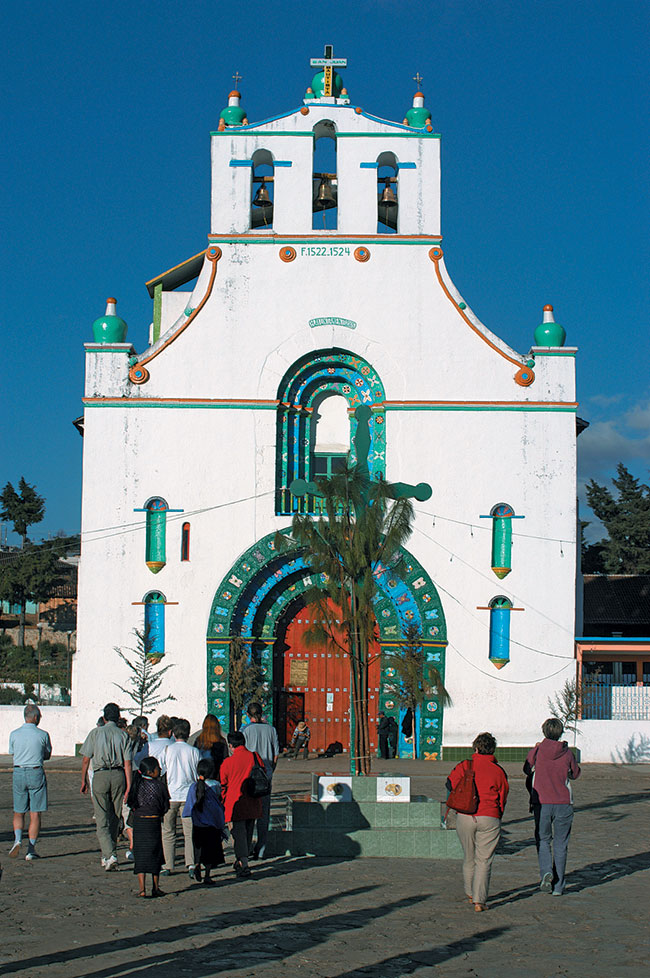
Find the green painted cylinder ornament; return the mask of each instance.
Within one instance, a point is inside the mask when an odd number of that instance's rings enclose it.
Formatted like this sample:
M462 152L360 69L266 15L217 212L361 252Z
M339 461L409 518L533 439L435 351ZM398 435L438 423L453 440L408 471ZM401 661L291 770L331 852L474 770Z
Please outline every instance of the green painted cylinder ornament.
M545 305L543 312L543 321L536 329L534 334L535 340L536 347L563 347L566 341L566 331L561 325L555 322L552 305Z
M147 566L152 573L157 574L166 565L166 516L167 506L162 499L154 499L147 504L145 557Z
M116 313L116 298L108 298L105 314L94 321L92 326L94 342L107 344L112 343L121 343L125 342L128 328L127 323L120 317Z
M492 521L492 543L491 566L494 573L500 579L504 578L511 572L512 524L513 508L506 504L500 504L491 511Z

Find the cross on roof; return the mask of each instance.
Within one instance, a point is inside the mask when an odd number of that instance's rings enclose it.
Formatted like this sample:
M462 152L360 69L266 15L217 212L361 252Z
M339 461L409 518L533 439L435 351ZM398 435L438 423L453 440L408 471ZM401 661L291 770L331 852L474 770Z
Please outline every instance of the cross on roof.
M310 59L310 67L332 67L343 68L347 67L347 58L333 58L333 45L327 44L324 48L324 54L322 58L314 58Z
M413 80L415 80L418 87L419 88L420 88L423 80L423 78L418 71L414 77Z
M235 82L235 87L237 87L239 82L239 81L243 80L243 76L239 75L238 71L237 70L233 76L232 76Z

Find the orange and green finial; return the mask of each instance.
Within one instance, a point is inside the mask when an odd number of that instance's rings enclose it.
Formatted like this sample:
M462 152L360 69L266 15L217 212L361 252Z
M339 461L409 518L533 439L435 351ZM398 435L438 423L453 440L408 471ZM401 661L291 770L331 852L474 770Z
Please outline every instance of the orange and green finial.
M561 325L555 322L553 312L553 306L549 304L544 306L543 315L543 321L535 330L534 336L535 340L535 345L539 347L560 347L564 346L566 339L566 331Z
M94 321L92 326L94 341L96 343L121 343L125 342L128 327L126 322L116 314L116 299L112 297L107 299L106 311L105 314Z
M221 112L219 118L219 129L222 130L229 126L247 125L248 121L245 110L240 106L241 94L236 88L228 95L228 105ZM233 76L236 85L243 79L236 70Z
M410 127L420 129L425 128L431 119L431 112L424 105L424 95L421 89L421 84L423 79L418 71L413 79L418 87L413 99L413 105L407 112L403 122Z

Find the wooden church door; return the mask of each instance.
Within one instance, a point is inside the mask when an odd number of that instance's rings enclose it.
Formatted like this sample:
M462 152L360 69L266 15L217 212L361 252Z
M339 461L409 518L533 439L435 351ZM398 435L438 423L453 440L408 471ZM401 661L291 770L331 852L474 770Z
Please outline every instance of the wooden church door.
M331 742L340 741L345 752L349 750L350 664L346 653L333 642L326 647L315 647L306 643L305 634L313 624L318 612L317 605L309 605L298 611L286 628L282 669L282 687L279 692L278 727L281 741L289 742L298 720L305 718L311 731L310 750L322 752ZM377 740L376 728L379 696L380 666L380 646L374 640L370 648L369 683L369 704L371 749L376 750ZM332 619L336 615L332 607ZM302 708L303 716L297 715Z

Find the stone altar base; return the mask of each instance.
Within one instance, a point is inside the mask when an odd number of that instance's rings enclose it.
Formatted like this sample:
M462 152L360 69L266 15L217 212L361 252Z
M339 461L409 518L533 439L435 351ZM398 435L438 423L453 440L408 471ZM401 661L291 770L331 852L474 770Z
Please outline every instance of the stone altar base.
M308 855L345 858L374 857L440 859L462 859L463 853L455 831L446 829L443 822L444 805L423 795L410 797L410 779L385 773L377 776L349 778L334 774L323 775L313 774L311 795L285 797L285 815L274 814L268 836L266 855Z

